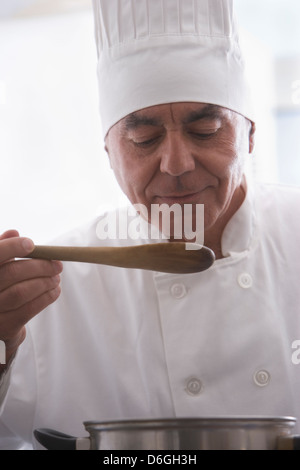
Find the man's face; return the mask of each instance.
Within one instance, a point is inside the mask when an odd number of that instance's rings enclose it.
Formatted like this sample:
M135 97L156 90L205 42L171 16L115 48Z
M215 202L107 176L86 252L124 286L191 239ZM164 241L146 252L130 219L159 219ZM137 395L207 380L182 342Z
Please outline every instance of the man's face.
M221 107L199 103L175 103L150 107L129 115L120 121L111 128L106 139L106 147L112 167L121 188L133 204L144 204L150 214L152 204L204 204L205 218L205 230L210 231L217 227L220 220L227 220L238 207L244 198L244 193L241 188L245 156L252 150L252 136L249 140L250 123L245 118L234 112Z

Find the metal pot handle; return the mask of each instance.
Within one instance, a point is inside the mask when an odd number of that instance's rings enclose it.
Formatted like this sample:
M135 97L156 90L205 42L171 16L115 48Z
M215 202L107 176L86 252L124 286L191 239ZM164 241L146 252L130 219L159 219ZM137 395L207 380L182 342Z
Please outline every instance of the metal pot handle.
M58 431L46 428L42 428L34 430L34 435L37 441L42 445L48 450L90 450L90 441L89 437L79 438L62 433Z

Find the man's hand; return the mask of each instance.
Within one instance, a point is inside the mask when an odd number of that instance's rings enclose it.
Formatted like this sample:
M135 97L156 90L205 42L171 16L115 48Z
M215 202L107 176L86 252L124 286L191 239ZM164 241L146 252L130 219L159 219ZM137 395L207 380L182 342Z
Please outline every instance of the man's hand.
M30 239L20 237L17 231L11 229L0 236L0 340L5 341L6 351L6 364L14 354L19 346L25 338L26 333L25 326L26 323L58 298L60 294L60 274L62 270L62 263L58 261L34 260L15 260L15 258L21 258L33 251L34 245ZM6 366L0 366L0 373Z

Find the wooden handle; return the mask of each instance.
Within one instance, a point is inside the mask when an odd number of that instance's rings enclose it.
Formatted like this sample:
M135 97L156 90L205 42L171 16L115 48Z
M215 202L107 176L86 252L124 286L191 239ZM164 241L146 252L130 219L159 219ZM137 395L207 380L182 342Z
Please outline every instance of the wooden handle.
M156 271L170 273L193 273L202 271L209 268L213 263L215 259L214 253L209 248L205 247L195 250L188 250L185 243L177 242L165 243L150 244L122 247L81 247L59 246L35 246L34 250L26 257L31 258L35 258L53 260L83 262L109 265L119 267L151 270Z

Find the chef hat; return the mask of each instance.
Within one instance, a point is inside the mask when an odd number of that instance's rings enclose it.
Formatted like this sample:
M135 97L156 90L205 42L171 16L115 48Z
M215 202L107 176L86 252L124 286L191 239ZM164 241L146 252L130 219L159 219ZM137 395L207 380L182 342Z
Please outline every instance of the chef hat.
M150 106L175 102L198 102L218 105L236 111L253 121L250 95L245 74L243 57L240 50L232 0L93 0L96 40L98 55L98 73L100 112L104 136L113 125L128 114Z

